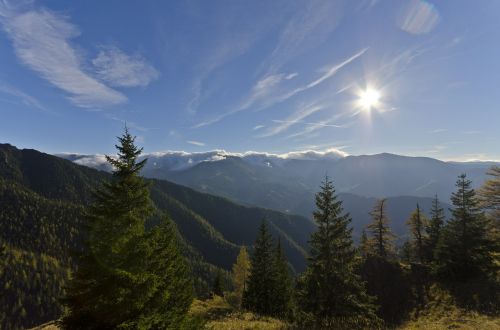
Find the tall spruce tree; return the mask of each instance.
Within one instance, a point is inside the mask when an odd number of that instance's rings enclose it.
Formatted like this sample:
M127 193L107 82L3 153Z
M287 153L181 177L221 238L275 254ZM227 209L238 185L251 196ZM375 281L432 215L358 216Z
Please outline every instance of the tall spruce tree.
M367 295L364 284L357 273L360 260L353 245L352 236L352 230L349 226L351 221L349 215L344 213L341 201L337 200L333 183L326 177L321 186L321 191L316 194L316 205L317 209L313 214L318 230L312 234L310 242L311 249L307 268L300 282L299 300L300 306L305 313L312 316L317 326L324 328L345 327L353 328L364 326L377 319L374 313L375 309L371 297Z
M78 267L71 280L64 301L68 312L62 319L61 326L65 329L151 329L170 328L183 321L192 299L192 287L187 264L177 249L177 241L176 232L171 221L164 216L159 226L149 231L145 231L145 221L153 215L154 209L150 199L148 184L138 175L147 160L137 161L142 150L135 146L134 139L125 127L125 132L119 139L117 159L107 157L108 161L114 168L112 181L104 183L102 188L96 192L94 202L87 212L87 233L84 250L78 258Z
M290 272L290 268L281 244L281 240L279 238L274 253L274 273L273 284L274 282L273 291L273 315L280 318L286 318L292 315L291 314L293 305L292 304L293 291L292 280Z
M427 224L425 229L427 236L424 243L425 248L425 252L426 258L428 262L434 262L434 255L445 221L445 217L443 208L441 206L437 195L435 195L432 204L430 212L430 218Z
M386 199L379 199L370 213L373 221L367 226L370 236L368 240L371 249L371 253L381 258L386 259L394 252L393 241L395 237L389 226L389 221L386 210Z
M412 213L407 221L407 224L409 227L411 235L411 242L410 244L412 252L418 262L423 263L425 259L424 244L426 237L425 229L427 225L427 219L421 211L418 202L417 207Z
M493 273L496 267L492 257L496 247L495 243L488 234L488 221L484 214L479 207L479 202L474 191L471 187L471 181L467 179L466 174L461 174L456 183L457 191L452 194L451 198L454 208L451 209L452 217L443 230L442 235L437 247L436 256L436 272L444 278L458 280L467 280L473 278L484 277Z
M268 229L267 222L263 221L259 228L259 231L254 246L254 251L251 258L251 267L246 290L243 296L243 306L249 310L262 315L272 315L274 310L273 302L274 284L274 259L273 242L272 237Z

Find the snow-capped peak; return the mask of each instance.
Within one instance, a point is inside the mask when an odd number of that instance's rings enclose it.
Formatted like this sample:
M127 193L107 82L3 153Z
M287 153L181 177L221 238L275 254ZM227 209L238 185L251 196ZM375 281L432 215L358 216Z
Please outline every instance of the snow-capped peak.
M187 169L203 162L211 162L220 161L230 157L235 157L240 158L248 163L261 165L269 167L278 166L289 160L295 159L300 160L317 160L322 159L335 160L347 156L346 153L337 149L329 149L324 151L307 150L284 153L274 153L250 151L242 153L229 152L224 150L216 150L204 152L169 151L145 153L141 157L141 159L148 158L146 168L151 169L160 168L175 171ZM104 155L100 154L92 155L86 155L65 153L67 154L58 154L57 156L70 160L78 164L95 168L104 169L111 169L107 163Z

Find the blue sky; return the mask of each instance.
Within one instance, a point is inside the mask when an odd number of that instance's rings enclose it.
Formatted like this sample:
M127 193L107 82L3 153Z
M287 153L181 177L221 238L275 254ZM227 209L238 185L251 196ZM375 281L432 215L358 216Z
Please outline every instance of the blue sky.
M147 152L170 150L199 151L218 149L239 152L252 150L280 153L292 151L338 149L349 154L368 154L386 152L457 160L480 159L500 159L500 89L500 19L500 1L383 1L232 1L0 1L0 141L47 152L112 153L115 140L126 122ZM370 107L360 107L360 95L367 89L377 91L381 99Z

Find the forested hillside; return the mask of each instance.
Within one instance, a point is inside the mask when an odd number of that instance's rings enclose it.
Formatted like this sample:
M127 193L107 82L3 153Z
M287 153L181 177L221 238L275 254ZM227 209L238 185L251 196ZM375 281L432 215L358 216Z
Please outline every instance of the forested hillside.
M465 167L478 178L484 178L485 164L468 165L460 164L450 164L428 158L406 157L387 155L350 157L340 160L288 160L257 157L251 161L246 157L225 156L221 161L200 161L195 165L186 168L186 164L180 165L175 156L165 156L152 155L151 164L146 164L143 174L147 177L164 179L213 195L225 197L239 204L267 208L290 214L297 214L310 218L315 207L314 198L316 190L326 173L334 176L336 182L344 182L339 198L353 218L354 237L358 239L364 226L370 221L369 211L378 198L365 196L377 196L385 192L394 192L391 185L399 185L398 195L390 194L387 201L389 217L393 220L390 225L397 235L406 236L404 220L417 203L426 211L430 209L432 198L441 188L431 193L435 182L429 179L424 180L425 173L433 173L429 176L442 179L444 172L447 177ZM94 156L62 154L57 155L77 163L110 171L108 167ZM410 188L424 185L429 196L414 191ZM386 171L385 167L396 169L397 184L392 181L391 171ZM448 194L440 196L445 206L445 211L448 216ZM346 192L349 185L358 187L357 193ZM386 189L373 193L368 193L368 188L373 189L380 186ZM370 176L363 172L363 168L369 168ZM420 174L418 179L412 178L415 172ZM442 185L451 186L447 181L442 180ZM357 181L364 182L362 190ZM202 155L190 155L195 159ZM425 163L424 169L418 167ZM453 175L449 181L453 183Z
M14 329L33 326L58 317L61 310L59 298L72 265L72 253L80 248L82 237L81 229L84 209L92 199L92 192L100 185L102 180L110 180L110 174L74 164L69 161L32 150L20 150L7 144L0 144L0 239L4 249L3 264L0 271L3 286L0 304L10 308L3 309L0 317L2 329ZM189 257L195 276L195 286L199 295L206 295L218 268L229 270L241 245L251 245L262 219L267 219L274 235L282 237L283 245L290 262L297 272L305 268L305 252L308 234L314 230L314 224L305 218L262 209L239 206L223 198L203 194L182 186L163 181L153 180L150 187L152 200L158 211L167 213L174 221L181 236L184 253ZM156 221L153 217L151 225Z
M171 253L178 247L189 263L192 282L180 263L174 263L184 275L162 276L164 283L186 283L170 290L186 290L186 294L176 291L184 310L169 309L198 327L207 320L220 322L210 309L200 318L187 316L191 287L209 305L222 295L224 313L247 311L285 321L289 326L308 327L315 324L328 329L337 327L376 328L383 326L398 326L413 318L413 313L432 313L435 289L454 300L453 307L496 316L498 303L497 284L494 273L497 268L497 230L482 211L470 182L464 173L457 181L457 193L452 194L451 216L437 199L420 199L416 206L411 196L377 200L368 198L356 204L359 197L343 200L336 193L332 183L327 177L315 197L314 224L308 219L265 209L240 206L227 199L206 194L166 181L149 179L143 187L154 209L145 224L148 229L141 244L123 250L127 260L138 257L144 265L138 268L130 264L130 274L153 274L157 262L173 262L167 258L157 258L155 253ZM1 255L0 272L2 287L1 304L5 306L0 317L2 329L21 329L59 318L62 314L62 297L67 295L67 285L72 282L73 306L78 310L80 295L77 280L70 281L70 274L86 279L86 271L75 273L78 252L89 252L84 229L89 218L90 203L103 191L103 182L118 182L110 174L87 168L32 150L19 150L9 145L0 145L0 221ZM129 299L149 296L140 287L141 279L138 283L126 281L116 286L130 286L131 291L111 290L109 298L98 285L87 299L91 301L102 294L111 303L115 294L123 294ZM108 243L103 237L110 233L109 216L102 218L102 236L92 244ZM78 314L65 314L64 327L80 322ZM358 244L353 241L352 224L364 228ZM161 301L147 306L160 310L169 306L161 295ZM150 250L156 243L171 246L174 250ZM163 215L170 217L175 225L169 230ZM354 219L344 212L343 205L354 210ZM485 186L482 196L489 196L492 190ZM460 254L461 249L473 253L472 257ZM102 275L98 273L88 279L91 283ZM103 307L102 312L114 308L112 303ZM481 204L486 209L496 209L495 205ZM110 235L119 242L125 235ZM399 214L394 225L390 214ZM368 213L370 221L364 222L363 213ZM413 209L405 216L400 209ZM249 246L250 259L242 246ZM464 233L461 229L465 222L469 229ZM114 286L112 282L104 282L106 288ZM344 292L350 298L340 296L335 292ZM164 315L164 322L175 322ZM92 267L100 268L99 259ZM172 242L175 233L179 242ZM99 307L93 313L101 314ZM130 317L119 312L120 317Z
M0 179L0 222L1 242L5 251L0 264L0 283L2 283L0 303L3 307L0 316L0 328L5 329L21 329L53 318L61 313L61 307L57 299L62 295L64 283L68 280L71 261L70 251L77 247L80 236L80 227L83 209L81 205L44 198L20 185Z

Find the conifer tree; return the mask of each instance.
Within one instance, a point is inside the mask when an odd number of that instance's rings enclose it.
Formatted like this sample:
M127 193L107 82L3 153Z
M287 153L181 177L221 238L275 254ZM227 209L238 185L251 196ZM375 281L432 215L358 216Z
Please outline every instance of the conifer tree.
M368 241L371 249L371 253L381 258L386 259L392 254L394 249L393 246L394 235L389 226L389 221L386 210L386 199L379 199L370 213L373 222L366 226L371 236Z
M349 327L355 328L356 324L360 325L363 321L370 322L376 319L371 297L367 295L364 284L356 272L358 268L360 259L356 255L356 250L353 246L351 222L349 215L344 213L341 201L337 200L333 183L326 177L321 186L321 191L316 194L316 210L313 215L318 228L316 232L312 234L310 242L311 249L307 268L300 282L299 300L300 306L306 314L312 315L317 326L322 328Z
M292 309L292 298L293 294L292 279L290 273L290 268L284 252L281 245L281 240L278 240L274 254L274 273L273 284L274 282L273 291L273 315L277 317L284 318L289 317Z
M94 202L87 212L87 233L84 250L79 256L77 269L70 282L64 302L68 310L61 323L63 329L109 329L124 328L137 329L168 328L183 321L192 299L192 287L186 262L177 249L176 233L170 220L163 216L159 226L149 231L145 231L145 221L153 215L154 210L149 195L149 185L138 175L147 160L137 161L142 150L134 146L134 139L125 127L125 133L119 138L118 159L106 158L114 166L113 181L104 183L102 188L96 192Z
M488 233L490 237L496 244L496 251L500 251L500 166L494 166L486 173L492 178L490 178L484 182L479 191L480 207L486 210L489 221L489 226ZM497 260L497 264L500 264L499 255L496 255Z
M274 307L273 304L274 282L274 259L273 242L272 237L268 229L267 222L263 221L260 227L254 246L254 251L251 258L251 268L246 290L243 297L243 306L253 312L263 315L272 315Z
M430 218L427 224L425 229L427 236L425 240L425 252L427 261L434 261L434 253L438 243L445 221L444 211L440 204L437 194L435 197L432 202L430 213Z
M426 239L425 229L427 225L427 220L425 216L421 211L419 206L417 202L417 207L410 217L407 221L407 225L409 226L412 239L410 244L411 248L414 253L415 257L418 262L423 263L425 258L424 249L424 242Z
M493 166L487 173L491 178L485 181L479 191L479 195L481 204L481 207L489 211L490 216L496 223L497 227L500 220L500 166Z
M188 325L192 321L186 316L193 299L193 286L190 267L179 249L179 237L174 222L164 214L160 214L160 223L152 229L146 233L146 247L145 252L142 256L146 263L145 267L151 280L148 284L156 286L144 289L140 294L145 296L148 292L152 295L145 301L143 315L141 316L145 321L137 322L137 328L152 329L169 329L182 328L181 325Z
M495 251L495 243L488 234L488 222L484 214L479 208L479 202L474 191L471 187L471 181L467 179L466 174L461 174L456 183L457 191L453 193L451 198L454 208L451 209L452 217L445 227L438 245L436 253L436 270L438 274L447 279L462 280L467 280L473 278L489 276L495 270L495 266L492 255Z
M212 291L212 293L214 296L218 296L222 297L224 295L224 291L223 276L221 270L219 269L216 274L216 276L214 280Z

